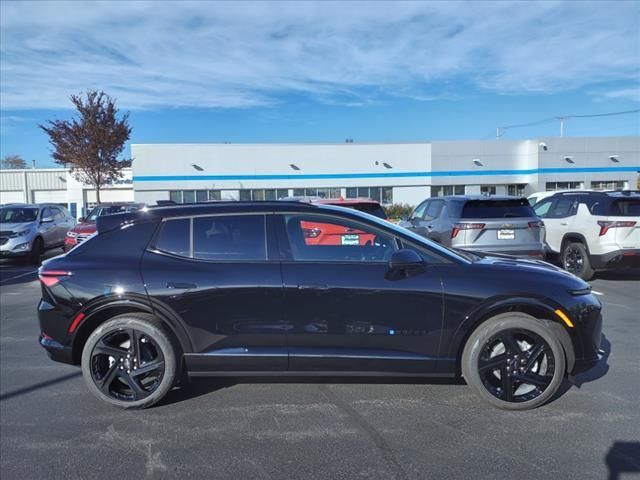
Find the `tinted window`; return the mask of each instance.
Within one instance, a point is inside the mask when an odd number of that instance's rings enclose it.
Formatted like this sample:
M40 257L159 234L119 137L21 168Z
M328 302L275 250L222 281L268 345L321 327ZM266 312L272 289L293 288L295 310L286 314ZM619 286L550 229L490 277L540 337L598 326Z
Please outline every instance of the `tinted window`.
M163 222L162 226L155 245L157 249L165 252L187 257L190 256L190 219L177 219Z
M479 219L525 217L531 217L536 215L526 199L506 200L490 200L471 200L466 202L463 209L461 217L467 219Z
M621 199L619 200L614 200L611 204L609 211L609 215L614 216L627 216L640 217L640 199Z
M194 258L214 260L266 260L265 219L264 215L221 215L223 216L200 217L194 218L193 231L193 254Z
M429 205L426 211L425 218L433 219L438 218L441 212L444 205L444 201L432 201Z
M388 260L395 247L395 240L391 235L385 234L368 226L345 219L327 216L309 215L285 216L287 232L294 260L378 262Z
M574 197L566 197L562 196L564 197L557 198L552 208L547 215L547 218L564 218L575 214L577 209L578 200Z

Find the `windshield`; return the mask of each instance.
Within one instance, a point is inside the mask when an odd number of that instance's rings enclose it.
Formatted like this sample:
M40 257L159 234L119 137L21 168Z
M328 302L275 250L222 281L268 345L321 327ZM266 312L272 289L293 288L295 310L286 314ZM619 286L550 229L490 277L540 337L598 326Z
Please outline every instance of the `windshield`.
M95 207L86 218L86 222L95 222L98 216L100 216L120 213L124 213L137 210L139 209L139 207L130 205L114 205L112 206L103 206Z
M4 208L0 210L0 223L28 223L36 221L38 214L39 209L35 208L13 207L8 208Z
M467 219L483 219L502 218L525 217L534 217L536 216L527 199L503 200L488 200L471 200L466 203L463 209L462 218Z
M471 260L470 256L466 254L434 242L419 235L405 228L391 222L367 213L355 210L354 213L357 215L374 222L381 227L386 229L391 230L397 234L408 237L413 241L419 244L441 253L446 256L453 256L461 260L468 262ZM345 208L330 205L326 205L322 207L332 210Z

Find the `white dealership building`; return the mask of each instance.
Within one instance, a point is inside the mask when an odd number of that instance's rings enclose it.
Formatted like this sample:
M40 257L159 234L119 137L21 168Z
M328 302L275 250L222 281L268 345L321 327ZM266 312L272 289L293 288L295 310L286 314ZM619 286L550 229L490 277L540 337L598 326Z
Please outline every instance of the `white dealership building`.
M385 204L400 203L416 204L426 197L450 194L493 194L526 195L537 191L569 188L596 189L635 189L640 169L640 136L623 137L558 137L524 140L460 141L443 141L408 143L278 144L132 144L133 169L126 169L124 179L100 192L103 201L137 201L153 205L159 200L172 200L178 203L217 200L258 200L297 196L341 197L371 197ZM39 169L35 170L5 170L0 172L0 203L23 202L52 202L66 205L79 218L95 203L95 189L77 182L66 169Z

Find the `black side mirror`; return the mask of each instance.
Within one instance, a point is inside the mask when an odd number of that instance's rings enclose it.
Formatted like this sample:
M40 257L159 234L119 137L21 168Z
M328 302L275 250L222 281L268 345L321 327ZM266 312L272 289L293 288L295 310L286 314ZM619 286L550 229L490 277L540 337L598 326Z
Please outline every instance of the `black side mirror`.
M78 219L78 223L82 223L85 222L85 217L81 217Z
M407 271L425 268L425 263L422 257L419 256L414 250L408 249L401 249L394 252L393 253L389 262L390 269L395 270L402 270Z

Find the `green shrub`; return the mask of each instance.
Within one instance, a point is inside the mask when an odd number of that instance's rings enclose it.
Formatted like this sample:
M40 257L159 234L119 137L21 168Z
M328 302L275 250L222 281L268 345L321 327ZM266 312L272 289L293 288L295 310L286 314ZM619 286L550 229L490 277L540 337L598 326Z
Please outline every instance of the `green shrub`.
M383 206L386 213L390 220L399 220L403 218L408 218L414 207L408 204L391 204L393 205Z

